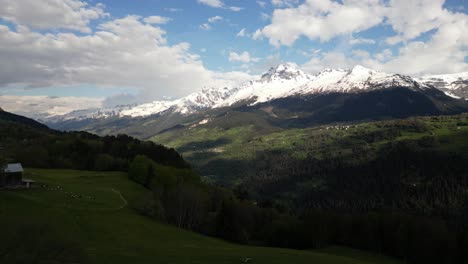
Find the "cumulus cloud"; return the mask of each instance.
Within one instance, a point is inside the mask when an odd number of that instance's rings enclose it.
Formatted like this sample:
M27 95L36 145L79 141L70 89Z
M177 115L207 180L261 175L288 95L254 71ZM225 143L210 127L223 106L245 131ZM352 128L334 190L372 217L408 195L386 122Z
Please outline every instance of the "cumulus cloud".
M409 40L419 36L423 33L436 28L452 20L452 14L448 10L443 8L444 0L433 0L429 1L425 0L391 0L387 8L385 14L388 20L387 23L392 26L393 30L398 34L387 39L387 42L391 44L395 44L401 41Z
M468 63L464 60L468 55L468 37L466 33L468 30L468 20L464 20L444 25L440 27L434 35L428 42L416 41L411 42L399 49L399 54L384 64L383 68L390 71L397 72L403 71L408 74L418 75L422 74L449 73L468 71Z
M354 50L350 57L339 51L325 53L314 57L308 62L304 66L308 71L313 72L319 71L325 67L335 67L349 68L356 64L360 64L367 67L387 72L408 74L416 77L425 74L452 73L468 71L468 63L464 60L468 55L468 36L463 33L468 31L468 24L463 20L441 26L429 41L425 42L421 41L410 41L405 45L398 49L398 53L394 54L390 49L385 49L372 56L366 51L358 50Z
M149 16L144 18L144 22L148 23L149 24L165 24L171 21L172 19L167 17L159 16Z
M277 46L283 45L290 46L303 35L313 40L327 41L339 35L349 34L366 30L376 25L380 24L383 20L382 14L384 10L379 1L375 0L362 1L354 0L345 1L344 3L328 0L317 1L309 0L295 8L277 9L273 12L271 24L258 31L257 38L260 34L268 38L271 44ZM286 4L283 0L276 4Z
M39 1L35 0L0 0L0 17L15 24L26 26L35 29L65 29L89 33L91 30L88 25L90 21L109 15L103 11L104 7L101 3L91 7L86 1L73 0L43 0Z
M293 7L298 1L286 0L272 0L272 4L279 6L286 6L290 8L274 10L271 24L260 30L261 34L270 39L271 43L275 45L291 45L301 36L305 36L312 40L316 39L327 41L336 36L362 31L384 23L391 26L397 34L387 39L387 43L392 44L413 39L428 31L436 29L447 23L453 23L455 19L463 19L464 13L454 13L443 7L445 0L391 0L387 3L377 0L369 0L365 1L351 0L340 2L329 0L316 1L308 0L297 7ZM352 39L350 44L374 44L372 39Z
M190 52L190 44L184 42L173 45L167 45L166 32L159 27L154 25L143 23L144 18L136 16L129 16L100 24L97 31L91 34L81 35L70 33L50 33L44 34L32 31L27 27L19 26L14 30L0 24L0 87L14 86L19 87L62 87L83 84L91 84L104 87L132 87L141 89L140 97L148 100L157 99L163 96L180 97L214 83L220 84L217 73L207 70L198 56Z
M377 26L389 26L396 33L385 40L387 46L403 42L401 48L394 52L384 46L384 50L378 51L373 55L356 51L346 56L339 50L325 53L314 57L305 65L314 70L328 66L335 67L348 66L357 63L391 72L397 72L416 75L422 74L468 71L468 63L464 60L468 55L468 34L463 32L468 32L468 15L444 8L444 0L392 0L388 1L370 0L363 1L357 0L336 1L326 0L316 1L308 0L296 7L283 2L274 0L277 6L286 6L287 8L274 10L270 24L257 30L253 35L254 39L267 38L272 45L279 46L291 46L302 36L315 40L326 42L337 37L347 38L352 35ZM354 45L369 45L377 43L372 39L350 37L347 49ZM421 35L429 32L428 40L417 40Z
M239 54L235 52L231 52L230 51L228 60L231 62L241 62L245 63L254 62L258 62L259 60L259 58L257 58L251 57L250 53L246 51L245 51Z

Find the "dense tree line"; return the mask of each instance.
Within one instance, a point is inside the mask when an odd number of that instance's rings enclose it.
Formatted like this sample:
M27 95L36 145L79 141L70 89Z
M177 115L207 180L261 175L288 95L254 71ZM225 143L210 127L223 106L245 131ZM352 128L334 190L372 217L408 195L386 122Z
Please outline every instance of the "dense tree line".
M0 146L2 154L8 162L21 162L26 167L49 168L62 168L86 170L109 171L128 171L129 161L139 154L145 155L159 164L170 166L188 168L189 166L176 151L154 143L141 141L126 135L109 136L101 137L85 132L61 132L42 127L32 127L27 124L21 124L0 120Z

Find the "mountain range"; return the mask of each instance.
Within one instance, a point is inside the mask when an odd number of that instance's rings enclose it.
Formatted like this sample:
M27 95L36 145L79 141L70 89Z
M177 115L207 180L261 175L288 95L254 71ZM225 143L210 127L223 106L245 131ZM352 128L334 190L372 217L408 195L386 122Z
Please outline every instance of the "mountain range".
M146 140L161 132L178 126L202 124L233 111L249 112L268 122L279 126L304 127L321 123L396 118L411 116L449 114L464 112L468 110L468 73L428 76L417 78L399 74L387 73L366 68L358 65L349 70L339 69L326 69L314 75L306 73L293 63L285 63L272 68L257 80L253 80L236 87L208 88L176 100L155 101L150 103L127 105L98 109L85 109L58 116L52 116L39 120L53 128L64 130L84 130L100 134L111 134L126 133Z

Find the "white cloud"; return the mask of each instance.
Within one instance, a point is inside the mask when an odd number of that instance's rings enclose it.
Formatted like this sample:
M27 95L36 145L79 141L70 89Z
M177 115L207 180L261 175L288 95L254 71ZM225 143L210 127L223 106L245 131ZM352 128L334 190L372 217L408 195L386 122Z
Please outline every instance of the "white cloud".
M298 4L299 2L299 0L271 0L272 5L279 7L283 7L288 6L286 7L291 7Z
M209 23L212 23L223 20L224 19L220 16L213 16L215 17L210 17L208 20Z
M258 79L260 76L256 75L252 75L249 73L242 71L233 71L229 72L222 72L224 73L219 72L214 74L215 82L211 83L211 87L216 87L235 86L246 82L252 80Z
M400 73L410 75L415 77L426 74L451 73L463 72L468 71L468 64L464 61L468 54L468 35L463 33L468 31L468 25L467 20L460 19L455 22L441 26L428 42L419 41L410 41L399 49L396 55L389 49L385 49L371 57L367 51L358 50L352 51L353 57L349 57L339 51L324 53L314 57L304 65L304 68L311 72L316 72L326 67L337 68L335 67L350 68L354 65L360 64L370 68L392 73Z
M352 45L358 45L365 44L369 45L377 43L376 42L375 40L366 38L352 38L349 40L349 44Z
M157 16L150 16L145 18L144 17L144 22L151 24L165 24L171 21L172 19L167 17Z
M424 74L449 73L468 71L468 63L465 62L465 59L468 55L468 35L465 33L468 32L468 20L461 20L456 22L441 26L430 40L426 42L418 41L413 41L400 48L398 56L394 57L384 64L384 69L394 72L399 72L404 71L404 73L416 75Z
M39 118L45 115L49 116L54 115L61 115L76 110L88 108L97 108L102 106L103 98L73 97L60 97L38 96L27 96L5 95L0 95L0 106L6 111L12 112L34 118Z
M272 23L261 29L260 33L267 37L272 45L291 45L301 36L305 36L312 40L327 41L337 36L360 32L378 25L387 24L397 33L385 41L391 45L404 41L411 40L430 30L436 30L446 24L452 23L456 20L466 20L466 14L453 12L443 7L445 0L391 0L387 2L376 0L361 1L357 0L349 0L341 2L329 0L307 0L297 7L292 7L299 1L289 0L272 0L272 4L276 6L285 6L290 7L285 9L277 9L273 12ZM362 38L355 39L351 38L350 45L363 44L375 44L375 40Z
M387 1L373 0L362 1L358 0L335 1L327 0L306 0L297 7L291 7L281 1L275 1L278 6L288 6L288 8L274 10L270 24L256 31L253 35L254 39L267 38L272 45L278 46L282 45L291 46L302 36L315 40L326 42L336 37L351 38L345 43L338 44L336 51L321 54L312 58L305 66L315 71L325 67L347 67L358 63L371 68L381 69L385 71L416 75L435 73L446 73L468 71L468 64L465 60L468 55L468 24L468 14L444 8L445 0L391 0ZM390 26L396 34L388 37L383 44L383 50L375 52L372 56L359 51L354 51L351 58L344 55L340 50L351 49L351 45L376 44L375 39L353 38L352 35L376 26ZM388 46L403 43L400 49L391 51ZM426 37L422 39L416 39L426 33Z
M377 0L362 1L354 0L349 0L342 3L329 0L325 0L317 1L309 0L295 8L277 9L273 12L271 24L260 30L261 34L268 38L271 44L276 46L283 45L291 46L297 39L303 35L313 40L327 41L337 36L366 30L382 22L383 18L382 14L384 10ZM280 1L276 4L282 3L284 1Z
M110 96L106 98L102 101L102 106L105 107L114 107L120 105L125 105L141 103L142 101L140 97L139 99L136 95L128 93L118 93L120 94L115 94Z
M375 57L378 61L383 62L388 60L393 57L393 53L390 49L386 49L376 54Z
M357 64L357 61L347 56L340 52L326 52L313 57L309 62L305 63L302 67L305 71L312 73L317 73L321 71L325 68L340 68L347 69L352 67Z
M452 13L450 13L447 9L443 9L444 0L433 0L429 1L425 0L391 0L386 10L387 23L394 29L397 35L390 38L386 41L390 44L395 44L401 41L409 40L419 36L423 33L436 28L451 20Z
M90 84L102 87L128 87L139 88L141 92L140 96L146 100L158 99L162 96L180 97L214 83L228 83L226 79L218 79L218 73L207 70L204 66L199 56L190 52L190 46L187 42L168 46L165 36L166 32L157 26L143 23L143 18L136 16L130 16L114 20L99 25L95 33L85 35L69 33L43 33L34 32L23 26L19 26L16 31L0 24L0 87L65 87L62 89L74 89L70 86L77 85Z
M241 7L234 6L230 6L229 8L228 6L228 9L235 12L238 12L244 9Z
M356 50L352 50L352 54L356 57L361 59L365 59L370 58L370 53L364 50L358 49Z
M249 35L246 31L246 30L247 29L243 28L237 33L236 37L248 37Z
M165 11L172 12L178 12L183 11L183 9L177 8L164 8Z
M267 3L264 1L259 1L261 0L257 1L256 1L258 5L262 8L265 8Z
M224 3L220 0L198 0L199 3L212 7L219 8L224 7Z
M101 3L91 7L86 1L72 0L43 0L39 1L35 0L0 0L0 17L5 20L20 25L26 26L35 29L65 29L78 31L87 33L92 32L88 25L92 21L109 15L103 11L104 7Z
M226 6L223 1L219 0L197 0L198 2L198 3L202 4L215 8L220 8L227 9L232 11L237 12L241 11L243 9L242 7L234 6Z
M239 54L235 52L231 52L230 51L228 60L231 62L241 62L245 63L254 62L258 62L259 60L259 58L254 58L250 56L249 52L245 51Z
M223 20L223 17L219 16L214 16L209 18L208 17L207 23L204 23L199 26L200 29L207 30L207 31L212 29L211 23L212 24Z
M202 24L200 26L201 29L206 30L211 30L211 28L212 28L210 24L206 23Z

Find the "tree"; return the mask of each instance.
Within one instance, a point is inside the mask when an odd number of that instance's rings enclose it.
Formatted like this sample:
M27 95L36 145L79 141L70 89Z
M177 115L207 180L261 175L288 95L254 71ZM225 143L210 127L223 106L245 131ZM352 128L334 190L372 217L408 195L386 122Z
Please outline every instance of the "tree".
M139 183L148 188L149 188L151 182L154 177L154 161L143 155L137 155L130 164L128 174L130 179L134 180L135 182Z

